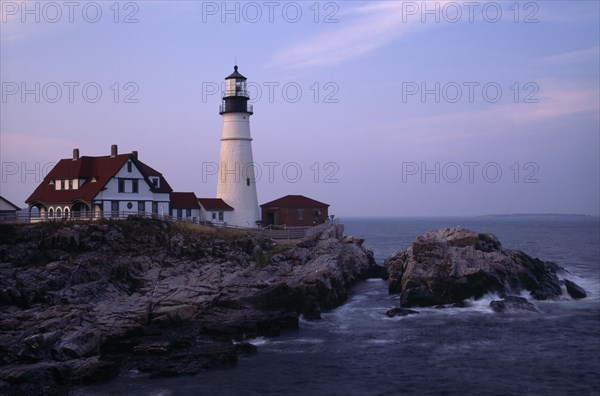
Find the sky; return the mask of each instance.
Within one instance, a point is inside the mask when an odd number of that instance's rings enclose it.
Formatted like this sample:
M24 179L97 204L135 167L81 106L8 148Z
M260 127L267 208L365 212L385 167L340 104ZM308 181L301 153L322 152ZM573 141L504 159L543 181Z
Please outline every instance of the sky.
M290 194L301 194L331 204L330 213L339 216L458 216L516 213L600 214L600 76L600 1L519 1L502 2L422 1L259 1L255 2L171 1L22 2L1 0L0 15L0 152L2 169L0 195L22 207L26 199L59 158L70 158L74 147L83 155L109 155L111 144L118 144L120 154L137 150L141 160L161 172L176 191L194 191L198 197L215 197L217 181L213 165L218 163L222 120L218 110L224 77L231 73L235 63L247 78L254 108L251 122L259 204Z

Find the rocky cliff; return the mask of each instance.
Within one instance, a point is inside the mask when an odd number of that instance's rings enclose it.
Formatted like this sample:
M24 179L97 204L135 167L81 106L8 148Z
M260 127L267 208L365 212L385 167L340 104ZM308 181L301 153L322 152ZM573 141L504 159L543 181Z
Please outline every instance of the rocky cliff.
M132 219L126 221L90 223L47 223L35 225L0 226L0 394L39 393L61 394L72 384L102 380L115 375L121 370L139 370L153 376L191 374L215 365L235 363L238 353L252 351L254 347L242 341L252 336L277 334L281 329L297 327L299 314L318 319L321 309L330 309L345 300L347 288L374 268L373 253L362 247L359 239L344 237L342 226L331 226L312 238L297 244L276 244L272 241L237 232L150 220Z
M565 284L567 292L574 298L583 298L586 294L584 290L570 281L560 281L558 275L566 273L558 265L531 257L521 251L504 249L494 234L478 233L464 228L447 228L429 232L416 238L411 247L394 253L386 259L384 265L388 272L388 284L390 293L400 293L400 305L404 307L431 306L461 303L467 298L479 298L485 294L494 292L500 295L508 295L527 290L533 299L540 300L558 298L562 293L561 285ZM513 298L491 307L495 310L502 311L505 307L524 306L523 301Z

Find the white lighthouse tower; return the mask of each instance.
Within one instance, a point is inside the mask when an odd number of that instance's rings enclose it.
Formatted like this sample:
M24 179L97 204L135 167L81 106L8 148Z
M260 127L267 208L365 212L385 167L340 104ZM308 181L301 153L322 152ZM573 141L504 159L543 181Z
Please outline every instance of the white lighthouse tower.
M246 85L246 77L239 73L237 64L233 73L225 78L225 90L220 108L220 113L223 118L217 197L222 199L234 208L228 224L244 227L254 227L259 219L259 212L255 179L255 170L253 160L249 119L253 112L252 105L248 104L249 97Z

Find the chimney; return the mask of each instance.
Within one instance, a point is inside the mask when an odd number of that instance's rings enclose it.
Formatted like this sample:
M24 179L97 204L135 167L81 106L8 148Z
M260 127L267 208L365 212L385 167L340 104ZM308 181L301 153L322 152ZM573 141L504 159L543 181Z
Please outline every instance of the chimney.
M132 151L132 153L131 153L133 158L136 160L138 159L138 151Z
M113 144L111 147L111 158L113 158L117 156L118 154L118 148L116 144Z
M79 150L78 148L74 148L73 151L73 161L77 161L79 158Z

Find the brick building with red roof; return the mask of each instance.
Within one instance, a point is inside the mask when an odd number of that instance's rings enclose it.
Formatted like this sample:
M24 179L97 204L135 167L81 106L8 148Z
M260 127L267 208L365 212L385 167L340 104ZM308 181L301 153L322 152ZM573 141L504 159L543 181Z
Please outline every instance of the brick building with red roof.
M328 211L329 205L301 195L288 195L261 205L262 222L264 226L272 225L281 226L279 225L292 226L311 226L321 224L328 220Z

